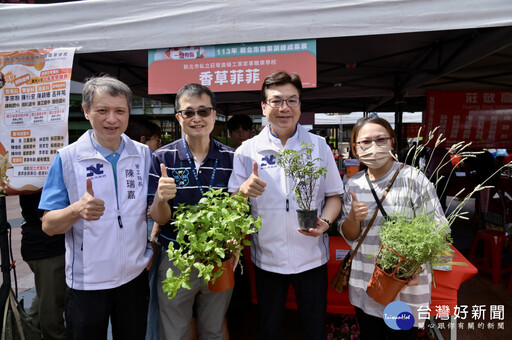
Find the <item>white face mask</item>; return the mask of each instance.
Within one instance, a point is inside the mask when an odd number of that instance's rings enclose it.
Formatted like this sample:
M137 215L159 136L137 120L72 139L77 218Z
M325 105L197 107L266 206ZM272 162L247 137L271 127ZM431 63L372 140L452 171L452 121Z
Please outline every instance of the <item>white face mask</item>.
M358 156L359 160L365 164L368 168L373 169L377 169L383 167L390 160L391 156L390 152L392 148L388 145L380 147L373 143L371 147L364 151L359 148L358 152Z

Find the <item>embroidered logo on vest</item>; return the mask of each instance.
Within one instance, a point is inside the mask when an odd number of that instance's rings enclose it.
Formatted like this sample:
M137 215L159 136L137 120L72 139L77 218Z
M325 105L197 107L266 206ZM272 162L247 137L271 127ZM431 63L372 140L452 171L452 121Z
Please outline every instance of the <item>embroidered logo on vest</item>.
M92 165L86 168L87 171L88 169L87 176L88 177L92 177L95 175L99 175L104 174L104 171L102 169L104 165L99 163L95 165L97 166Z

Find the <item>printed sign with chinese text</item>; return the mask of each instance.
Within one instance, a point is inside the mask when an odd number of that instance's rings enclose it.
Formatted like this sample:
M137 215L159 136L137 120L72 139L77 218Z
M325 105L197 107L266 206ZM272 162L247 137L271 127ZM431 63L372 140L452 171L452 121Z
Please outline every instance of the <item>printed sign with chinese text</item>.
M0 196L22 194L39 190L43 185L50 166L56 155L57 150L68 144L68 129L67 124L68 118L69 94L74 48L57 48L51 49L28 50L0 53Z
M260 90L264 78L272 72L284 70L290 73L294 72L300 75L304 87L316 87L316 40L297 40L289 41L237 44L175 48L150 50L148 54L148 80L149 94L156 94L177 93L180 88L188 83L199 83L208 87L215 92L239 91Z
M425 133L439 126L443 136L447 138L446 145L448 147L458 142L472 142L471 148L510 148L512 139L512 90L506 91L428 91L427 96L427 116Z

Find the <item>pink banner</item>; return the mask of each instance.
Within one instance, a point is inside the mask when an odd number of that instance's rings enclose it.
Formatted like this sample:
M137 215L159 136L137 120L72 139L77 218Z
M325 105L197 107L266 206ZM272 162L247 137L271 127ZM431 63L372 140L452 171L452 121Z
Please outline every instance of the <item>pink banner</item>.
M278 71L297 72L300 76L304 87L316 87L316 58L313 54L306 52L298 52L294 53L257 55L181 60L161 60L153 62L149 67L149 94L158 94L177 93L180 88L188 83L199 83L209 87L213 92L243 91L260 90L264 78L272 72Z

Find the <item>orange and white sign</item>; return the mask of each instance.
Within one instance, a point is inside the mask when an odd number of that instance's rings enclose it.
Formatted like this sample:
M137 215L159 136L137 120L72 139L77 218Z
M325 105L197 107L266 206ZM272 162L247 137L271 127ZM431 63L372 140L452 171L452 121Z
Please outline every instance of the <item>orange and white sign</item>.
M50 166L57 154L57 150L68 144L68 120L69 94L72 64L75 48L56 48L52 49L29 50L9 52L0 52L0 196L22 194L39 190L43 185Z

